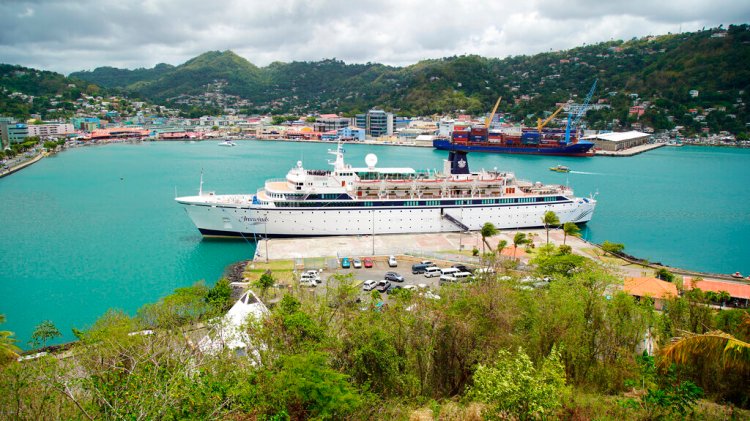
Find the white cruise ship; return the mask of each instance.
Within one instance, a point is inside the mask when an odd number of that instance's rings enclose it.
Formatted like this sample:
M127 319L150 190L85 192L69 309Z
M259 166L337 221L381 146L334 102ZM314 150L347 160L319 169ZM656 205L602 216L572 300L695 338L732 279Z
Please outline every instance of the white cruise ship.
M481 229L487 221L502 229L540 227L545 211L554 211L562 222L587 223L592 217L597 202L592 198L577 198L567 186L534 183L518 180L511 172L488 171L470 172L465 152L450 151L442 173L416 171L411 168L376 168L377 158L373 153L366 156L366 167L354 167L344 162L344 151L340 145L333 153L332 170L306 170L300 160L284 179L269 180L254 194L218 194L202 191L202 180L199 195L176 198L205 237L242 237L251 240L267 237L286 237L453 232Z

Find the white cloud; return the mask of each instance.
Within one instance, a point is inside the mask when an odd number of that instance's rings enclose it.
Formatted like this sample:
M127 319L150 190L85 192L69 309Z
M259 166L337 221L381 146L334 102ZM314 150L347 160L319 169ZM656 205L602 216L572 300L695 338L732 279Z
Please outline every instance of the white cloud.
M750 18L750 4L745 0L666 0L658 3L648 0L615 1L583 0L564 2L557 0L502 1L482 0L413 0L406 2L395 0L278 0L272 1L244 0L135 0L13 0L0 3L0 15L24 17L6 20L0 28L0 61L67 73L106 65L127 68L150 67L162 61L176 65L206 51L231 49L261 67L273 61L316 60L335 57L348 62L378 62L394 65L408 65L423 59L465 54L501 57L570 48L586 43L700 29L713 26L746 23Z

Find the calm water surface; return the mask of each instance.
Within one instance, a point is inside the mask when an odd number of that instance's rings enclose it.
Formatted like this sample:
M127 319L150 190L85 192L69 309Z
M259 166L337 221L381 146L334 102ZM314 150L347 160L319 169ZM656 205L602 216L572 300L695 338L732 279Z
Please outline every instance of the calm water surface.
M181 207L173 201L173 196L197 193L200 171L204 170L204 189L221 193L254 192L268 178L281 178L298 159L310 168L325 168L327 144L242 141L234 148L217 147L217 142L165 142L80 148L44 160L0 181L0 311L9 321L0 328L14 331L24 346L36 324L51 319L65 335L62 340L72 340L71 327L85 328L110 307L133 313L143 304L154 301L176 289L202 279L212 285L230 263L253 257L255 246L243 241L203 241ZM629 158L572 158L471 154L469 158L471 169L496 168L515 171L519 178L548 183L569 183L579 196L598 192L599 203L593 220L584 231L586 238L597 243L606 240L624 243L629 254L679 267L726 274L737 270L750 275L750 149L667 147ZM369 151L379 155L379 166L407 166L419 169L440 168L446 153L425 148L402 148L353 145L345 147L349 164L364 165L364 157ZM567 165L574 171L568 174L551 173L547 168L558 164Z

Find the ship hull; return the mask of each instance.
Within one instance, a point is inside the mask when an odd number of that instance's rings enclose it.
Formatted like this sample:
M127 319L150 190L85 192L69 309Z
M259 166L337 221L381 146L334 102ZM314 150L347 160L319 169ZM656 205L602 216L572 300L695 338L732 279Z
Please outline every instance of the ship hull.
M471 142L464 144L455 144L449 140L441 139L437 139L433 141L433 147L440 150L459 150L469 152L481 152L492 153L515 154L543 155L562 156L592 156L591 151L594 145L593 143L581 141L577 143L557 146L545 146L541 147L537 145L502 145L501 143Z
M593 199L574 198L553 203L505 204L461 206L407 207L364 207L360 208L344 207L337 208L334 202L324 208L308 209L254 206L243 207L215 204L207 205L200 202L201 196L177 199L185 208L192 221L205 237L237 237L252 241L266 237L300 237L387 234L457 232L468 230L480 230L485 223L490 222L500 229L529 228L542 226L541 221L545 212L554 211L562 223L569 222L584 224L591 219L596 203ZM449 220L457 220L462 227Z

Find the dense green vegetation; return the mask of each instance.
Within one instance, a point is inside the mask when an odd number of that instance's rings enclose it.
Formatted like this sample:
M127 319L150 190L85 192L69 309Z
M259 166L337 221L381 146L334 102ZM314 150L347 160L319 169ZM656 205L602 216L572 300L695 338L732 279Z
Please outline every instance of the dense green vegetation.
M60 74L48 71L44 71L6 64L0 64L0 115L25 119L32 114L43 115L45 119L65 118L73 115L75 101L80 98L82 93L89 94L95 94L99 93L99 88L86 81L68 78Z
M703 333L720 328L742 347L750 337L750 316L746 310L716 310L706 306L705 295L696 291L668 301L663 312L655 312L651 300L638 301L613 287L622 281L589 260L546 244L536 249L535 276L552 278L547 287L529 288L488 254L487 265L495 265L499 275L484 276L472 283L445 286L436 300L404 290L392 296L387 306L375 305L381 298L377 291L366 302L358 302L359 288L349 276L328 280L326 290L315 294L300 288L283 295L263 321L249 321L245 328L254 345L246 356L229 351L216 355L201 353L195 343L204 331L194 329L224 311L230 303L226 280L211 289L200 284L179 290L155 304L145 306L134 318L113 310L79 335L81 340L63 354L21 363L10 362L0 369L0 406L16 419L40 419L51 414L64 419L102 418L371 419L407 419L417 411L448 419L510 418L515 419L565 418L652 419L705 418L747 416L747 412L709 404L700 397L744 407L750 406L750 360L740 354L731 365L713 354L703 355L698 347L677 348L670 357L642 355L642 342L648 332L662 348L685 332Z
M353 114L377 106L408 116L463 112L477 115L488 112L499 95L504 97L499 109L516 120L530 123L556 109L555 103L571 100L581 102L595 79L600 81L592 102L602 100L612 108L592 111L587 116L588 126L594 128L626 128L637 122L658 130L683 125L690 134L708 126L713 132L724 129L737 134L745 132L749 115L745 105L750 99L750 70L739 64L750 62L750 27L745 24L696 32L601 43L562 51L499 59L474 56L458 56L423 61L400 69L373 63L348 65L335 59L312 62L273 63L265 68L258 68L230 51L206 53L174 68L163 67L130 71L106 68L71 75L106 87L123 89L156 101L177 100L182 95L200 95L208 84L225 81L224 93L239 96L251 102L244 111L283 113L334 112ZM644 115L638 117L628 114L629 107L647 101ZM693 118L707 109L711 109L703 121ZM698 97L690 97L690 90L698 91Z

